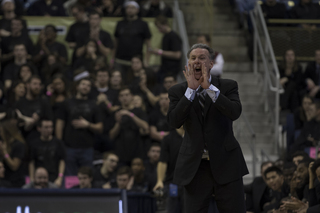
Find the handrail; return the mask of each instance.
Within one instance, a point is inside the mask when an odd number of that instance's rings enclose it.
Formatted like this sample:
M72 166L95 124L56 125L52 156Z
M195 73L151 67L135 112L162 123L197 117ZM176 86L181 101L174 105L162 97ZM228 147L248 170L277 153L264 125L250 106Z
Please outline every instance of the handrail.
M267 28L263 14L259 3L257 1L255 8L249 12L249 13L254 31L254 72L257 73L258 71L258 59L257 55L259 51L263 64L264 73L265 77L264 78L265 106L265 110L268 111L270 107L269 106L269 102L267 94L268 90L275 93L275 106L271 108L274 109L274 114L273 112L274 118L273 120L274 124L274 143L276 150L278 154L280 153L279 140L279 129L278 127L280 118L279 120L280 93L283 93L284 90L280 84L280 75L279 71L275 57L272 45ZM265 44L263 46L261 39L259 35L257 22L259 22L259 26L265 39L264 40ZM271 76L273 77L275 86L272 83ZM269 69L270 63L271 61L271 66Z
M270 23L288 24L305 24L303 23L308 24L320 24L320 20L316 19L268 19L267 22Z
M252 140L250 142L250 147L252 154L252 166L253 178L257 177L256 176L256 166L257 160L255 148L256 136L256 134L247 118L246 114L243 111L241 117L242 118L243 118L245 122L246 126L249 130L250 131Z

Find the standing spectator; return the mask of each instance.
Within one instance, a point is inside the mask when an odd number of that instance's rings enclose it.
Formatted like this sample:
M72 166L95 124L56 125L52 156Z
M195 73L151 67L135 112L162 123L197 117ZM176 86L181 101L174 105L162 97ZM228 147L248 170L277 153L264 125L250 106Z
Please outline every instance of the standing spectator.
M154 109L150 116L149 115L150 135L151 139L156 142L161 142L165 136L169 134L169 132L171 129L167 121L167 114L169 107L169 103L170 101L167 92L162 92L160 95L159 106L161 107L158 109Z
M7 102L7 107L9 108L13 108L20 99L25 96L26 92L26 85L21 81L16 81L11 87L8 91Z
M10 182L6 180L5 179L5 169L3 161L0 161L0 189L3 188L10 188L11 186Z
M41 89L42 85L41 80L38 76L32 76L29 80L27 84L27 91L26 96L22 98L17 102L16 107L18 116L24 123L23 133L25 138L27 142L29 142L38 137L39 137L39 133L36 129L36 122L43 118L47 118L48 119L53 120L53 114L49 103L47 99L41 96Z
M79 184L71 188L74 189L89 189L93 188L92 184L93 178L93 171L91 167L82 167L78 170L77 177L78 175Z
M172 9L167 5L165 3L163 0L148 0L143 6L141 11L142 17L156 17L160 15L162 15L166 17L171 18L173 17Z
M103 162L102 166L95 168L93 176L93 182L94 188L102 188L107 189L112 187L115 183L115 177L116 179L115 171L119 160L118 156L111 152L107 152L103 154Z
M302 105L295 110L294 113L294 122L295 130L301 130L305 124L307 122L314 118L315 114L314 107L316 105L312 104L314 103L313 98L312 99L309 95L305 95L302 99Z
M23 81L21 82L27 83L31 77L31 76L35 75L35 71L33 70L33 66L29 64L25 64L21 66L18 74L18 79L21 80Z
M309 94L311 97L320 98L320 55L320 49L316 49L318 50L315 50L315 61L309 63L304 73L304 79L306 79L307 86L307 90L309 93Z
M49 55L55 55L60 63L64 65L66 65L68 58L66 47L61 43L56 41L57 35L57 29L54 25L50 24L47 24L44 29L40 32L35 52L36 52L36 54L33 58L34 63L38 65L38 69L40 70L44 67L44 63L47 59ZM45 73L43 73L41 77L45 77Z
M82 45L80 43L75 55L78 57L84 55L85 49L85 44L86 44L88 40L93 40L97 43L98 47L98 52L106 58L107 58L109 54L113 48L113 43L111 39L111 37L109 33L103 30L102 30L100 25L102 16L97 12L91 12L89 15L89 27L84 35L82 35L84 42Z
M295 55L295 53L293 49L289 49L285 51L284 59L282 63L281 63L279 67L280 77L280 83L284 89L284 93L280 95L280 104L281 110L289 110L292 112L300 105L299 102L300 98L299 97L299 91L304 87L303 82L303 77L302 68L296 60Z
M28 54L30 55L34 55L34 46L32 41L27 33L24 33L23 29L23 25L24 21L20 18L16 17L11 20L11 32L9 36L7 37L3 37L1 43L2 54L3 54L1 58L1 62L5 62L9 61L13 59L13 54L14 46L18 44L24 44Z
M215 50L214 55L215 53L214 64L212 68L211 67L210 73L211 75L216 76L218 77L222 75L223 71L224 64L224 60L223 56L220 52L216 52ZM206 34L201 34L203 35L199 35L197 39L197 43L207 44L207 45L211 47L211 39L210 35Z
M130 190L132 187L134 178L133 180L133 178L131 168L127 166L122 166L124 167L119 168L117 172L116 181L117 184L116 188Z
M72 15L75 19L75 23L70 26L67 34L65 39L68 43L69 48L76 50L81 44L82 47L83 43L83 35L85 35L86 31L89 27L88 17L83 6L76 4L71 8ZM75 51L74 54L75 56Z
M38 0L31 4L27 11L27 15L32 16L66 16L62 1L60 0Z
M93 161L94 133L102 133L103 127L102 119L100 115L99 109L93 100L87 99L91 89L91 81L87 78L83 78L77 82L76 92L76 96L65 101L64 105L59 109L56 124L56 137L61 140L63 138L67 148L66 149L67 156L66 161L66 173L69 175L76 175L79 167L86 166L91 166Z
M147 154L148 159L144 161L145 169L145 173L147 177L147 178L150 182L150 186L153 187L156 185L157 179L157 168L158 162L160 157L161 147L159 143L152 143L150 147Z
M9 2L14 4L14 8L13 8L14 12L17 16L21 16L24 15L24 8L23 3L19 0L2 0L1 2L1 6L0 15L4 15L6 13L3 11L3 7L5 7L5 3ZM12 6L10 6L11 7L12 9Z
M18 79L19 77L19 71L22 65L26 64L28 55L24 44L16 44L13 49L13 55L14 61L6 66L3 71L3 77L5 89L7 89L11 87L13 81Z
M158 72L158 76L160 81L162 82L164 77L165 76L169 73L171 73L176 76L181 69L182 41L180 37L177 33L173 31L169 25L167 18L164 16L158 16L155 21L155 24L160 32L164 35L162 39L161 49L150 49L149 51L154 54L162 56L161 57L161 66L159 71Z
M300 0L298 4L296 5L291 9L290 14L292 19L316 19L320 18L320 14L319 5L315 3L312 2L312 0ZM314 24L313 26L315 26Z
M147 23L143 21L138 17L139 7L138 3L134 1L126 1L125 6L126 15L124 20L118 22L116 28L114 36L115 36L115 46L114 55L111 63L115 62L114 67L121 71L122 77L126 83L125 77L126 78L128 70L130 67L130 62L131 58L135 55L142 55L143 44L145 43L149 49L150 43L151 34ZM148 51L144 58L144 63L146 67L148 67L149 57Z
M122 6L118 3L122 1L106 0L102 0L100 6L96 8L97 11L105 17L115 17L122 16Z
M40 137L32 141L29 147L30 151L29 174L31 182L35 180L34 174L35 172L35 168L41 167L45 168L49 176L49 180L59 187L61 187L65 169L65 149L62 141L58 140L57 138L52 135L53 131L53 124L52 120L48 120L44 118L38 122L37 130L40 132Z
M142 157L142 143L140 135L140 128L143 131L147 131L149 127L147 121L147 115L140 108L135 108L132 101L133 97L129 88L124 87L120 90L119 95L119 100L121 104L120 110L114 113L113 120L109 123L113 125L110 129L109 134L110 139L114 141L115 147L115 152L119 157L121 163L129 165L133 158L138 157Z
M9 181L14 188L21 188L24 183L24 179L23 168L22 164L25 154L25 150L26 148L24 142L25 142L17 127L17 123L16 120L7 120L3 121L0 127L0 134L1 138L0 145L0 158L4 158L5 174L5 180Z
M30 183L26 184L21 188L25 189L54 189L60 187L49 181L49 175L46 169L42 167L38 167L35 171L33 175L32 175L34 178Z
M153 191L164 189L169 190L170 185L178 187L178 196L174 197L175 196L167 196L167 206L166 208L169 213L183 212L183 187L181 186L174 185L172 182L178 154L180 149L185 132L183 126L178 129L173 130L162 140L161 147L161 151L160 158L159 162L157 166L157 182L153 189Z

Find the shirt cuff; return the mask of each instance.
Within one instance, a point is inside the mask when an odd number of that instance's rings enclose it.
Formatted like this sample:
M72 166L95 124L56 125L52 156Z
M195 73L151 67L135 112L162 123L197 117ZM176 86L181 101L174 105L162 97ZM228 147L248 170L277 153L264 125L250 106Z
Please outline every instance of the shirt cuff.
M194 99L196 92L196 90L194 90L188 87L185 93L185 97L190 101L192 102Z
M215 102L217 99L220 93L220 90L211 84L207 90L206 88L206 91L207 93L214 103L215 103Z

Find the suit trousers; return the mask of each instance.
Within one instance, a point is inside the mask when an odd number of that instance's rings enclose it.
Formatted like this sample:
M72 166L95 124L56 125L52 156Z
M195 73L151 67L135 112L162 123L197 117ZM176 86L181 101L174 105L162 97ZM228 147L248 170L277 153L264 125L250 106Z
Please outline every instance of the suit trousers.
M238 180L222 185L220 185L214 180L210 166L210 161L206 160L201 160L201 162L197 172L192 180L189 184L184 186L185 188L185 207L186 213L208 213L209 204L211 199L213 195L215 196L216 204L220 213L246 213L244 190L242 178Z

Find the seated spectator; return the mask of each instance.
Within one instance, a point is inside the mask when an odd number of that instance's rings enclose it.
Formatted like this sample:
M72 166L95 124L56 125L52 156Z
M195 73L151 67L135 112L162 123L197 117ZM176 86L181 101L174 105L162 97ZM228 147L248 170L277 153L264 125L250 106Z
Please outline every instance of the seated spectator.
M28 55L34 55L34 46L32 41L27 33L24 33L23 28L23 23L24 21L20 18L16 17L11 20L11 32L9 36L7 37L2 37L1 45L2 53L1 62L7 62L13 59L13 53L15 45L20 44L24 44L25 47ZM28 57L31 58L31 56Z
M15 44L14 48L13 49L13 59L14 59L13 63L10 63L4 68L3 73L3 77L5 89L6 89L10 88L13 81L19 79L19 74L21 66L26 64L27 62L28 54L26 50L26 48L24 44L20 43L21 44Z
M319 99L320 97L320 49L316 49L318 50L315 50L315 61L311 62L309 62L307 67L304 73L304 79L306 79L307 89L308 94L312 97Z
M146 175L145 171L145 167L141 158L134 158L131 163L131 168L134 179L134 182L131 190L139 192L145 192L150 191L151 187L153 187L151 184L149 177Z
M26 141L28 143L34 139L39 137L39 133L36 128L36 123L43 118L53 120L53 114L50 106L48 100L41 95L42 84L41 80L39 76L32 76L29 80L27 84L27 91L26 96L20 99L15 106L17 110L16 110L18 117L23 123L19 124L23 127L23 134Z
M77 174L79 181L79 185L77 185L71 188L72 189L89 189L93 188L92 184L93 178L93 171L91 167L80 167Z
M214 64L210 71L210 74L213 76L219 77L221 76L223 72L224 62L223 55L219 52L215 52L215 55ZM206 34L201 34L203 35L199 35L197 39L197 43L201 43L206 44L211 47L211 39L210 35Z
M51 82L47 87L47 91L46 93L48 97L49 95L50 104L53 112L54 120L55 122L58 116L58 111L59 109L63 104L66 99L70 98L71 95L69 90L68 87L68 83L65 77L61 74L55 74L52 78Z
M15 10L18 9L19 11L19 6L22 4L17 0L2 0L1 5L2 18L0 21L0 37L5 37L10 36L11 32L11 20L16 17L21 15L23 14L17 14L18 11ZM25 33L27 33L27 25L25 20L23 20L23 25ZM17 5L18 7L18 8L16 7Z
M150 53L155 54L161 56L161 64L160 68L158 72L158 81L162 83L164 76L170 73L176 76L181 69L182 56L182 41L179 35L171 29L171 28L166 17L161 15L156 18L155 22L156 28L157 26L158 31L164 35L162 39L161 49L150 48L149 51Z
M102 166L95 168L93 176L93 184L94 188L102 188L107 189L112 188L113 185L116 184L116 175L115 171L119 160L118 156L111 152L107 152L103 154L103 162Z
M3 188L10 188L11 186L10 182L6 180L5 179L5 169L4 164L1 160L0 163L0 189Z
M299 163L292 179L290 186L290 190L291 196L295 197L304 202L308 200L308 196L309 178L309 170L308 172L309 164L314 160L310 159L305 159Z
M33 176L34 178L34 180L29 183L24 185L22 188L25 189L54 189L60 187L49 181L49 177L48 173L46 169L42 167L38 167L35 171Z
M83 78L77 82L75 97L66 100L57 113L56 128L56 137L65 142L67 155L66 162L66 175L76 175L79 167L86 166L92 166L94 149L93 150L94 142L94 133L102 133L103 127L102 118L98 107L93 100L88 99L92 84L90 78Z
M16 120L10 119L12 120L7 120L2 122L0 128L0 134L1 138L0 145L0 159L4 159L5 173L5 180L9 181L14 188L21 188L25 182L24 177L22 164L25 156L25 149L26 151L25 141L18 129Z
M131 190L133 183L134 179L132 175L132 172L130 168L131 167L125 166L118 168L116 179L116 188L122 189Z
M306 160L310 158L308 154L304 151L297 151L293 153L292 157L292 161L297 167L298 165L301 161Z
M161 147L159 143L152 143L147 153L147 160L144 161L145 171L147 178L150 182L150 186L153 187L156 185L157 179L157 168L158 162L160 158Z
M22 80L23 83L27 83L31 77L32 76L36 74L34 70L33 69L34 67L33 66L28 64L25 64L21 66L19 71L18 76L19 80Z
M29 173L30 180L33 181L35 180L34 173L35 168L41 167L45 168L48 174L49 181L53 182L56 186L61 187L65 170L65 159L66 157L65 148L62 141L58 140L57 138L52 135L53 131L53 121L44 118L38 122L37 129L40 133L40 137L33 140L30 144L29 148L30 152Z
M142 56L140 55L136 55L131 58L131 66L128 72L128 76L126 76L126 81L125 83L126 85L135 84L139 83L140 79L140 75L142 70L145 70L145 68L143 64Z
M269 161L268 161L261 163L261 167L260 171L261 176L254 178L253 182L244 186L244 188L246 195L246 207L248 212L252 212L259 213L263 211L263 206L267 203L271 201L270 192L270 188L267 186L266 181L267 181L264 172L269 168L273 166L273 162Z
M11 87L8 91L7 100L6 106L9 108L13 108L19 100L25 96L26 92L26 84L21 81L15 81Z
M105 0L102 0L101 3L101 5L96 8L97 11L105 17L118 17L122 16L122 8L121 4L118 3L122 1Z
M290 191L290 186L285 183L284 178L282 171L282 170L275 166L274 166L267 168L264 174L266 178L266 182L268 186L272 189L271 200L270 202L265 204L263 208L265 212L269 211L273 209L279 209L281 204L281 200L289 195Z
M162 92L160 95L159 106L161 107L158 109L154 109L150 114L149 119L150 131L150 135L151 139L155 142L161 142L166 135L168 135L170 130L172 130L167 121L167 113L169 109L169 105L170 101L167 92Z
M314 162L311 162L309 166L309 178L310 176L309 183L309 200L308 198L309 203L309 207L319 206L320 202L320 193L319 195L320 186L319 181L320 183L320 159L318 159Z
M316 109L316 113L314 118L305 124L301 131L300 135L298 137L295 141L291 148L291 153L293 153L296 151L300 150L304 150L304 148L313 146L317 146L320 138L320 134L319 130L320 126L320 103L316 103L315 105Z
M57 29L54 25L50 24L49 24L44 27L44 28L39 34L38 40L36 45L35 50L36 55L33 58L34 63L38 66L38 70L40 70L44 67L44 63L47 59L49 55L55 55L60 63L64 65L66 65L68 59L67 50L64 44L61 43L56 41L57 35Z
M295 130L301 130L305 124L307 122L314 118L315 114L315 107L313 97L312 99L309 95L305 95L302 99L302 105L295 110L294 113L294 122Z
M320 17L320 8L318 4L312 2L312 0L300 0L298 4L293 7L290 12L290 17L293 19L319 19ZM315 29L316 27L316 25L312 24L303 24L301 25L303 28L310 29Z
M143 157L142 148L142 142L140 134L140 129L143 129L143 131L148 131L149 127L147 121L147 114L140 109L136 108L135 109L132 101L133 97L129 88L125 87L120 90L119 95L119 100L121 104L121 108L115 113L110 122L110 127L109 135L110 139L114 141L115 147L115 152L119 157L121 163L129 165L134 157Z
M67 78L71 79L72 71L73 70L69 70L65 65L61 63L56 55L52 54L51 54L47 56L47 57L44 61L43 66L40 71L41 78L42 78L45 85L48 85L55 74L61 74L65 76Z
M32 16L66 16L65 11L63 6L63 2L60 0L37 0L37 1L30 5L30 6L27 11L27 15Z
M90 73L94 73L94 70L95 64L98 59L99 58L103 57L105 61L106 59L102 54L101 56L98 50L98 45L95 40L92 39L88 41L85 46L83 55L82 56L77 58L74 63L73 65L73 69L82 69L87 71Z
M289 49L285 51L284 59L282 63L281 63L279 67L280 77L280 83L281 85L284 89L284 93L280 95L280 104L281 110L289 110L292 112L300 105L299 103L300 99L299 94L300 96L299 91L303 89L304 87L302 68L296 60L294 50L290 49Z
M143 97L140 95L134 95L133 98L133 103L135 108L139 108L143 111L146 112L146 106L144 102Z
M119 93L119 92L121 88L123 85L122 76L120 71L116 70L115 70L110 73L110 89L115 91L117 94L117 98Z
M98 53L106 58L107 58L109 54L113 48L113 42L109 33L101 29L101 26L100 26L102 18L101 16L102 15L97 12L91 12L89 15L89 27L83 35L81 36L83 40L83 43L78 43L78 47L76 51L76 56L79 57L85 55L86 44L87 44L89 40L95 41L97 44L97 49Z
M264 17L266 20L271 19L283 19L287 17L286 12L287 14L286 6L285 4L278 2L276 1L278 0L266 0L266 1L262 3L261 8L263 12ZM276 26L275 24L271 24L267 22L267 26Z
M171 18L173 17L172 9L167 5L165 3L163 0L148 0L147 2L143 4L141 12L142 17L156 17L160 15L162 15L166 17Z
M297 165L293 162L285 162L283 168L283 173L285 182L289 185L290 184L294 174L297 168Z
M169 89L176 84L177 84L176 76L172 75L173 74L169 74L164 77L163 85L164 89L168 92Z

